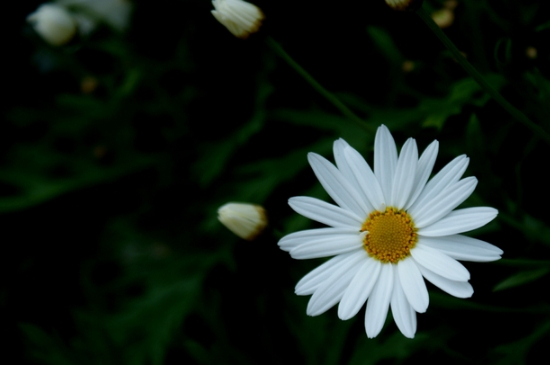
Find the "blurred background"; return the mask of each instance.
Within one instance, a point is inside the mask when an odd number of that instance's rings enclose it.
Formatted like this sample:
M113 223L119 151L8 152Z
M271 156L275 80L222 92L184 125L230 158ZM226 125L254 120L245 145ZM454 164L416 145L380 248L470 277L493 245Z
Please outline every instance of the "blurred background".
M550 304L545 294L550 281L550 230L548 226L547 161L550 144L510 116L474 82L415 13L392 11L383 0L358 2L346 0L331 4L307 0L291 2L255 0L266 16L260 31L246 40L237 39L211 15L212 4L207 0L153 1L98 1L92 7L84 1L58 1L80 17L78 31L62 45L50 45L25 18L43 3L31 0L9 3L4 22L4 91L0 140L0 226L4 235L0 257L0 330L5 363L15 364L351 364L394 364L431 359L452 364L519 364L536 362L550 337ZM463 206L490 206L499 209L498 219L470 234L504 249L503 259L493 263L464 263L472 275L473 297L465 300L453 297L428 284L431 303L426 313L418 315L418 330L413 341L402 336L390 316L379 337L368 340L363 326L364 310L348 322L337 319L336 307L317 317L306 316L308 298L294 295L294 285L323 259L296 261L276 246L282 235L316 226L291 210L286 201L292 196L307 195L329 200L307 163L306 152L317 152L332 161L332 142L341 136L372 163L374 132L380 124L386 124L400 147L409 136L415 138L421 151L436 138L441 144L434 172L463 152L472 159L465 176L476 176L480 184ZM467 58L505 98L550 133L550 4L539 0L426 0L424 6ZM250 243L235 236L217 221L217 208L229 201L257 203L266 208L271 224L258 239ZM279 46L365 122L358 124L346 117L296 71Z

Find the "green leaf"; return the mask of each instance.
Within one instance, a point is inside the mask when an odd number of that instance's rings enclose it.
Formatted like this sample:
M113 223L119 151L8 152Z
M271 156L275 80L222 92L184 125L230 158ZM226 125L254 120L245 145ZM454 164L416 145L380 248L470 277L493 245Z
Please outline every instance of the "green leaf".
M532 240L534 242L541 242L550 245L550 228L544 222L526 214L524 217L523 226L523 231L528 239Z
M493 290L494 292L522 285L533 281L547 274L550 270L549 268L542 268L537 270L525 271L519 272L509 277L501 282L495 286Z
M186 315L194 306L201 289L201 278L197 276L192 276L162 287L158 286L154 287L143 297L132 303L127 310L115 316L109 325L109 330L115 342L127 347L125 353L129 362L160 364L164 363L164 354L172 338L173 333L181 324ZM140 341L134 340L137 335Z
M497 347L494 351L497 354L501 356L501 359L495 363L500 365L517 364L525 364L530 351L533 346L538 341L550 330L550 322L546 321L530 334L526 337L514 342L508 343Z
M21 193L12 196L0 197L0 212L5 212L21 210L47 201L59 196L75 190L81 189L104 182L114 180L121 177L146 168L151 165L153 159L143 158L144 159L128 163L122 166L118 165L106 168L98 167L84 161L83 160L80 167L82 171L74 176L66 179L53 179L45 177L35 173L11 170L0 171L0 181L19 188Z
M31 346L31 349L28 354L32 358L40 360L40 363L44 364L59 365L70 365L74 364L69 355L70 351L64 344L61 338L56 334L52 334L48 333L38 326L28 323L23 323L19 325L20 329L26 337Z
M273 92L273 88L267 80L267 74L271 66L270 64L272 60L268 59L264 71L258 78L254 113L245 125L229 136L222 141L218 141L211 143L205 143L202 151L202 155L192 168L198 176L199 183L203 186L207 186L217 177L222 174L229 160L233 154L253 136L262 129L266 116L265 104L269 95Z
M307 166L307 153L313 151L322 154L330 152L332 147L332 140L326 139L322 139L313 145L307 146L301 149L297 149L286 155L280 158L272 159L266 159L243 166L237 170L237 173L243 176L243 177L236 186L236 192L234 195L245 201L263 202L279 184L290 180L303 169ZM246 181L245 176L253 176Z
M535 32L539 32L550 28L550 21L548 22L547 22L538 26L535 28Z
M450 92L446 98L426 98L422 100L417 109L424 111L427 115L422 125L424 127L435 127L438 129L442 129L446 121L450 116L459 114L466 103L481 106L486 103L489 97L486 93L477 94L482 90L478 83L471 78L466 78L456 82L451 88ZM501 88L506 81L501 75L487 75L486 80L497 90Z
M502 68L506 66L511 62L512 56L512 41L508 38L502 38L497 41L493 54L498 68Z
M383 53L388 60L396 65L400 65L404 58L392 39L385 30L374 26L367 27L367 31L370 36L373 40L379 51Z
M502 259L497 261L496 260L495 264L514 267L526 267L530 268L537 267L550 267L550 261L546 260L519 259Z

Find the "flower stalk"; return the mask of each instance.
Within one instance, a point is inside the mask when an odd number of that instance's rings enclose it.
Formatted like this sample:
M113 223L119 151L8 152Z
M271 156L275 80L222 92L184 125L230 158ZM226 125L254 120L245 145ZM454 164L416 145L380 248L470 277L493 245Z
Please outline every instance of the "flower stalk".
M301 76L318 92L322 95L346 117L355 124L368 132L373 134L376 132L376 128L368 124L347 107L344 103L333 94L325 88L310 74L303 68L283 49L279 43L272 38L267 38L267 42L269 46Z

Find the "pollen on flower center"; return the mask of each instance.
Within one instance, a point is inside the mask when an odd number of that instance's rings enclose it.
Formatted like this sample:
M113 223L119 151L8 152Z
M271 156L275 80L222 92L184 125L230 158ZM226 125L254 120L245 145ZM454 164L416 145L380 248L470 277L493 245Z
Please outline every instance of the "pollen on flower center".
M384 263L395 263L409 256L411 250L415 245L418 239L415 226L411 218L407 212L389 206L384 212L376 211L372 212L366 220L362 227L362 231L368 231L363 241L364 248L370 256Z

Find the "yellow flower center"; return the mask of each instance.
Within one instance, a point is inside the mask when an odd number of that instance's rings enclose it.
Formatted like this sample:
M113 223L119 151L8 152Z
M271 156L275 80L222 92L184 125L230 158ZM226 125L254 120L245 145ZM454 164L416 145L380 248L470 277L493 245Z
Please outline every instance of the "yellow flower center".
M364 238L364 248L370 256L384 263L395 263L409 256L411 250L415 245L417 241L417 231L411 218L408 213L402 210L398 210L392 207L388 207L384 212L376 211L372 212L366 220L362 227L362 231L368 231Z

